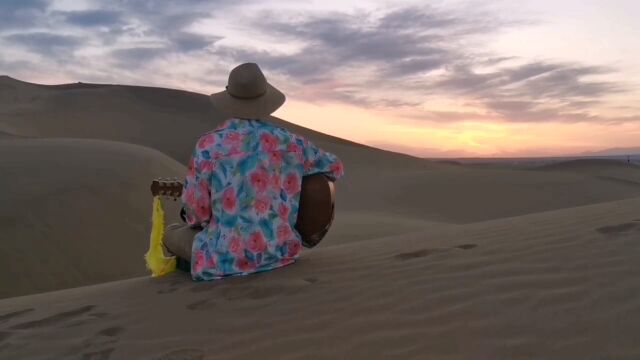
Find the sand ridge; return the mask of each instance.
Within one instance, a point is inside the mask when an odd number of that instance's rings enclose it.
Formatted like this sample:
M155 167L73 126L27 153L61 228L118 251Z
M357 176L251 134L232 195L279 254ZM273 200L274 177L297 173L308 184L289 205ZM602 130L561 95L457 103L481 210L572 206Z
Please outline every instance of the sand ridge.
M0 130L13 134L0 142L3 150L2 165L9 176L3 179L9 187L21 184L22 190L6 194L0 207L9 240L4 252L20 254L5 264L11 276L31 280L16 282L0 293L4 297L142 275L145 270L137 254L143 254L148 242L150 201L147 184L155 177L183 177L185 170L178 163L185 164L198 136L225 119L213 110L206 95L168 89L119 85L73 84L62 86L43 86L4 77L0 83ZM322 147L337 154L345 163L346 174L337 187L336 219L322 246L330 246L463 224L640 196L640 171L637 167L595 165L568 171L560 164L557 170L494 168L483 168L425 160L373 148L316 132L273 117L270 121L304 135ZM37 264L50 262L66 253L78 254L71 258L82 258L81 246L100 247L109 240L113 247L130 249L122 260L125 265L114 270L110 263L80 259L66 278L47 274ZM25 247L46 249L53 257L38 253L29 255ZM169 222L176 218L175 204L167 200ZM36 184L33 180L51 172L53 180ZM75 238L74 252L60 241ZM127 192L118 192L118 181L125 181ZM41 137L22 143L19 136ZM37 153L47 153L47 158L38 158ZM98 228L101 235L89 236ZM147 170L139 171L141 161ZM110 176L115 180L110 183L105 180ZM31 216L17 216L18 211Z
M158 151L130 144L99 140L73 139L21 139L0 141L0 189L0 214L2 271L0 275L0 298L90 284L146 274L142 255L147 249L151 203L148 191L149 179L162 175L179 176L186 171L182 165ZM167 201L167 220L178 221L176 206Z
M0 301L1 331L4 335L0 355L39 359L49 356L69 357L73 354L102 354L109 359L142 358L155 359L187 353L202 359L240 359L260 355L269 358L333 358L347 355L351 358L443 358L450 359L493 358L523 359L610 358L633 359L640 355L635 336L640 326L635 320L640 313L637 253L640 249L640 198L465 225L438 231L377 239L362 247L356 243L332 246L306 253L298 264L269 273L211 283L191 283L180 273L161 279L142 278ZM170 330L161 326L171 323ZM39 343L37 348L26 345Z
M639 359L640 299L640 168L620 162L581 160L534 168L497 163L479 166L443 161L430 161L374 148L313 131L273 117L269 120L303 135L344 159L346 174L337 187L336 221L320 247L305 251L297 264L272 272L205 283L193 283L187 274L175 273L157 280L147 276L142 256L148 244L151 203L147 188L152 177L181 177L196 138L226 118L212 109L206 95L161 88L80 83L46 86L0 76L0 188L0 221L3 261L0 297L30 295L0 299L0 358L59 359L242 359L254 357L285 359L363 358L436 359ZM177 203L165 201L169 222L177 218Z

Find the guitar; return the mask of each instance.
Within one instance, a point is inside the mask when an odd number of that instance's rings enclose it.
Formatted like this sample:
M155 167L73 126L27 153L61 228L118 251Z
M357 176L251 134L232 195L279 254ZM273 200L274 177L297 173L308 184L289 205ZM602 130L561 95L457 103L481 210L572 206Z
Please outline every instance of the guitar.
M333 222L335 213L335 187L334 182L323 174L311 174L303 177L302 181L299 207L295 227L296 231L300 234L303 246L310 248L315 247L326 235ZM151 192L154 197L159 196L172 198L176 200L181 196L183 189L183 183L175 179L164 179L160 178L152 181L151 186Z
M183 188L183 184L175 178L171 179L158 178L152 181L150 188L153 197L160 196L172 198L175 202L181 196Z

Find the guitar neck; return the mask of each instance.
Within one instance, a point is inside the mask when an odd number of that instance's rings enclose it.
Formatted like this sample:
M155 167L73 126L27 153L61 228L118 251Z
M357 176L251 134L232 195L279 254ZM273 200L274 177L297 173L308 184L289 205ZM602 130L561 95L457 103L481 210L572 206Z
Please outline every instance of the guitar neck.
M172 180L164 179L156 179L152 181L150 188L153 197L160 196L171 197L175 199L179 198L182 194L183 188L183 184L176 179Z

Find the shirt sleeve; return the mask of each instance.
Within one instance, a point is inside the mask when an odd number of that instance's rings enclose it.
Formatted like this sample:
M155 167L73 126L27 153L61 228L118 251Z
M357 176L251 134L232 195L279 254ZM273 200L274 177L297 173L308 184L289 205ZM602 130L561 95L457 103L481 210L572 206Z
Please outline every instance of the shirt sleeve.
M183 190L181 198L182 202L182 210L186 223L193 227L197 226L206 227L211 219L211 192L208 180L208 171L204 169L209 167L202 166L210 160L204 159L199 155L199 151L195 149L189 162L187 174L183 186Z
M319 173L323 173L334 181L340 178L344 175L344 169L342 161L337 156L318 147L308 140L304 139L303 141L304 167L304 176Z

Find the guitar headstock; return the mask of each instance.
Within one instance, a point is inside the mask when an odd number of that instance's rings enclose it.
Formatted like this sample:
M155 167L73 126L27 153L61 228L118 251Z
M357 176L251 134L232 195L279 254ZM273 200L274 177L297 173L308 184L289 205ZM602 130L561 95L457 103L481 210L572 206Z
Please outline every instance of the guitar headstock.
M152 181L150 189L153 196L162 196L171 197L175 200L181 196L183 188L183 183L176 178L172 179L157 178Z

